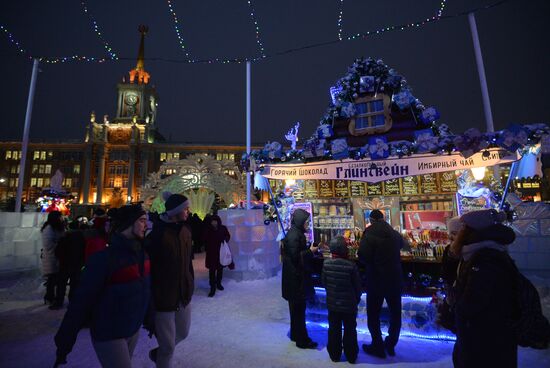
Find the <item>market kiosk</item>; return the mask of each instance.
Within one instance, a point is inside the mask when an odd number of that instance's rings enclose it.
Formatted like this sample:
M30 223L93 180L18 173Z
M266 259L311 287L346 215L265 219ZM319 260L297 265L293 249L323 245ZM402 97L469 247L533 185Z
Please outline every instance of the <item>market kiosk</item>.
M278 218L283 237L294 205L310 209L313 230L307 236L309 241L326 243L335 235L344 235L348 240L351 259L355 256L359 238L366 225L365 219L374 208L385 212L387 221L408 240L409 247L401 253L406 276L412 276L408 293L419 290L411 284L419 283L425 288L434 285L433 277L422 277L427 272L432 272L448 242L446 224L448 219L469 210L493 206L502 207L509 180L502 196L502 180L485 174L485 168L513 163L519 160L523 151L539 141L549 130L545 124L513 125L502 131L483 134L472 128L461 134L453 134L445 124L436 124L439 114L435 108L424 106L413 94L405 79L381 61L369 58L355 60L348 73L331 88L331 103L313 135L297 148L298 124L284 137L292 143L292 149L285 152L279 142L270 142L262 149L242 158L245 170L255 171L259 185L271 193L270 205L266 205L267 218ZM414 306L404 301L404 313L421 314L426 322L417 327L418 320L405 322L413 325L413 335L424 329L422 336L448 336L433 324L435 313L428 297L424 299L409 295L405 296ZM513 177L513 164L508 177Z

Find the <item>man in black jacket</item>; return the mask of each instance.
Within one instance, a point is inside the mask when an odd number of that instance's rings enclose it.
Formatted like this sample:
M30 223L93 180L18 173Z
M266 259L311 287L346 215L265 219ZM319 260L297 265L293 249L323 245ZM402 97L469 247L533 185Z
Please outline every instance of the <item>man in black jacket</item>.
M189 202L186 197L182 195L165 192L163 196L166 200L165 204L166 212L162 214L155 224L149 237L147 249L151 260L151 279L153 300L155 309L155 324L154 328L159 347L151 350L149 356L155 362L157 367L171 367L172 356L176 345L187 337L189 331L191 319L191 309L190 304L194 289L194 273L192 263L192 237L191 232L185 223L189 214Z
M361 240L358 254L360 262L365 265L367 289L367 316L368 326L372 339L372 345L363 344L362 348L368 354L382 358L386 358L386 352L392 356L396 354L394 348L398 341L401 325L401 312L402 272L400 256L400 251L403 246L404 241L400 234L396 231L384 220L384 216L381 211L375 209L370 213L369 220L371 224L365 231ZM387 338L383 342L380 327L380 314L384 299L386 300L390 314L390 324Z
M282 272L282 297L289 302L290 317L291 323L290 336L291 340L296 342L296 347L304 349L312 349L316 348L318 344L310 339L307 332L305 321L306 300L313 298L314 294L313 284L311 280L311 263L313 256L319 248L313 245L308 248L306 240L305 233L309 227L309 213L301 209L296 209L292 216L291 227L282 242L282 257L283 261Z
M322 279L323 284L326 290L326 299L328 314L329 327L327 349L332 360L336 362L340 361L342 350L342 324L344 327L343 349L347 359L350 363L355 363L358 352L357 332L356 331L357 306L360 301L362 290L361 282L357 267L354 262L348 260L348 250L344 239L341 235L330 241L330 250L333 258L325 260L323 264Z

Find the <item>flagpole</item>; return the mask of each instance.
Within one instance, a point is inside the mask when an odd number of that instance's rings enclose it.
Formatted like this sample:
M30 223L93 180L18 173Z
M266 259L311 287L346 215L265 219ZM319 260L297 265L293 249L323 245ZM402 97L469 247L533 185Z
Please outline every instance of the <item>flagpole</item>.
M249 60L246 63L246 149L247 157L249 157L251 150L251 88L250 84L251 78L251 64ZM246 207L248 210L251 209L251 174L249 170L247 170L246 177L246 192Z
M17 191L15 208L15 212L20 212L21 210L23 186L24 186L25 172L29 135L31 119L36 83L39 61L38 59L34 59L31 79L28 98L22 144Z

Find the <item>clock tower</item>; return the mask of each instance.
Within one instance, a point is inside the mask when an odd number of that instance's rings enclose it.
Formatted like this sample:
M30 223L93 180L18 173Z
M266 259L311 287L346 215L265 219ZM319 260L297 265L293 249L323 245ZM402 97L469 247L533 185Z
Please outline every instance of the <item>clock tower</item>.
M117 84L118 94L117 111L114 123L134 123L154 126L156 118L157 98L155 90L150 84L150 76L144 67L144 38L148 31L148 26L140 25L138 29L141 34L141 38L140 43L137 61L135 68L129 71L129 77L127 83L124 78L122 83Z

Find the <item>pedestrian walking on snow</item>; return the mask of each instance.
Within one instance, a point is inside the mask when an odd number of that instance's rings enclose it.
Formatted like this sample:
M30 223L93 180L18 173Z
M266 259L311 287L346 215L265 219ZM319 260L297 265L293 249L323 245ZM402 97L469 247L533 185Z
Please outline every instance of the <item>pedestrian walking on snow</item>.
M220 264L220 248L223 242L229 242L230 238L230 234L226 226L223 225L219 215L212 215L210 218L210 222L203 234L203 242L206 246L206 252L205 265L209 270L209 277L210 291L207 297L214 297L217 288L219 290L225 290L221 283L223 276L223 268L225 267Z
M46 293L44 297L44 304L53 304L57 300L63 300L64 295L61 295L61 291L59 287L59 263L55 254L55 250L59 241L64 234L65 230L65 224L61 212L57 211L53 211L48 214L47 220L43 225L41 229L42 241L42 249L41 253L42 267L42 271L43 275L46 279Z
M149 355L159 368L171 367L174 350L176 345L188 336L191 320L191 301L194 290L194 272L192 262L193 255L191 230L186 223L189 215L189 200L183 195L164 192L165 206L166 210L153 225L153 230L148 238L147 247L151 260L152 292L155 311L154 330L159 346L150 351Z

